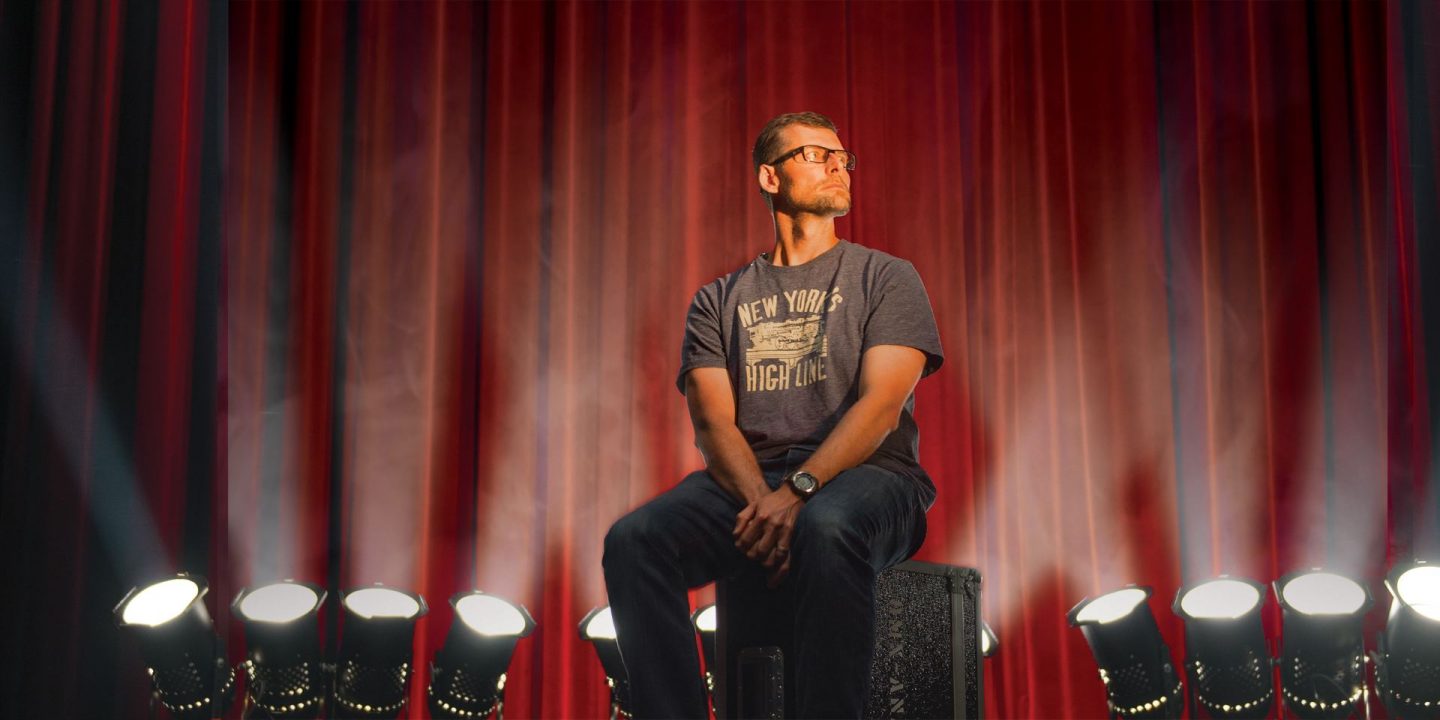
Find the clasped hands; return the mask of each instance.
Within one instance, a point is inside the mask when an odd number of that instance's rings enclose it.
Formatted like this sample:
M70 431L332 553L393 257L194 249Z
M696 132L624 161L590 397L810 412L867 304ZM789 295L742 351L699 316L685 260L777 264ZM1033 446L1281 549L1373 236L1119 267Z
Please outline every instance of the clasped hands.
M803 502L797 495L783 485L778 489L768 492L749 504L738 513L733 535L736 539L736 547L750 559L759 561L769 572L767 585L771 588L776 587L790 569L790 544L796 520Z

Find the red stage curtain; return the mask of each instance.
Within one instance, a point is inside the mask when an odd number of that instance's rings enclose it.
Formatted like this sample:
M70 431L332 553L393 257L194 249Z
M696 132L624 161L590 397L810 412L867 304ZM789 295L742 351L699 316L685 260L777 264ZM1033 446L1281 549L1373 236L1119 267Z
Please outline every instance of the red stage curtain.
M1156 589L1151 605L1178 659L1184 633L1167 607L1179 585L1226 572L1267 582L1293 569L1319 564L1362 575L1376 595L1390 561L1440 552L1431 413L1440 403L1430 358L1440 357L1437 160L1440 50L1421 41L1440 15L1427 3L874 2L138 4L111 2L0 4L0 36L22 105L5 110L4 238L4 530L20 551L21 576L52 595L7 598L31 618L7 635L6 667L30 660L33 645L47 664L1 679L5 707L42 708L29 689L59 666L68 716L110 706L143 716L143 675L134 649L119 643L106 614L130 583L182 567L210 577L212 606L237 660L244 640L224 607L239 587L288 576L343 589L380 581L422 592L432 609L419 628L411 717L421 717L426 663L445 635L451 594L474 587L526 604L539 626L519 647L507 682L507 717L600 717L607 711L604 677L575 624L604 598L599 546L611 521L701 464L674 380L684 311L695 288L769 248L770 228L747 159L756 132L771 115L805 108L830 115L857 156L854 213L838 222L841 236L913 260L930 291L949 361L916 391L923 461L940 487L920 559L979 567L984 577L984 615L1000 636L1000 653L985 666L989 716L1012 718L1099 718L1105 700L1086 646L1063 614L1081 598L1134 581Z

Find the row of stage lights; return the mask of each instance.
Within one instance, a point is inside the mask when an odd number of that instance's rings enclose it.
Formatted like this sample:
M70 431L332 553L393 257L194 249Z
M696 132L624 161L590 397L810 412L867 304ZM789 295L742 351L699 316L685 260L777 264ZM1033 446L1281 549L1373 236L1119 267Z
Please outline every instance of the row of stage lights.
M1374 652L1366 655L1363 623L1374 600L1363 584L1343 575L1318 569L1293 573L1272 583L1282 616L1279 658L1271 658L1261 618L1267 589L1254 581L1224 576L1179 589L1171 610L1184 620L1186 635L1185 677L1182 681L1147 603L1151 588L1132 586L1082 601L1067 615L1071 625L1080 628L1098 665L1112 718L1178 718L1188 704L1189 717L1236 718L1266 718L1276 699L1273 668L1278 665L1282 703L1292 716L1308 720L1346 719L1359 711L1369 718L1368 669L1373 669L1375 690L1392 718L1440 718L1440 566L1417 562L1394 567L1384 582L1392 597L1385 630L1378 634Z
M380 585L344 592L341 602L343 622L337 659L327 663L319 643L319 615L328 593L317 585L287 580L240 591L230 607L243 624L247 647L246 659L238 666L246 683L243 718L393 718L405 704L413 668L412 646L416 621L429 610L419 594ZM203 599L208 589L205 579L183 573L130 591L115 609L116 624L138 643L151 680L153 700L182 720L222 717L234 698L237 680ZM531 634L536 624L525 607L476 590L451 597L455 618L432 664L427 696L431 716L441 718L502 717L506 673L518 640ZM580 623L580 636L594 645L611 688L612 717L629 705L628 687L608 606L591 610ZM707 663L713 662L715 615L713 604L692 615L706 651Z
M334 717L394 718L405 704L412 667L412 645L415 622L429 610L420 595L379 585L345 592L341 602L344 621L337 664L325 663L320 649L318 616L328 594L320 586L289 580L240 591L230 608L244 625L248 655L240 667L246 682L244 718L313 718L325 715L326 704L333 699ZM115 611L118 626L137 640L151 679L153 698L175 717L190 720L222 716L235 695L236 679L203 600L208 588L203 578L182 574L128 592ZM427 696L433 718L502 717L506 673L517 642L531 633L536 624L525 607L476 590L451 597L455 618L433 662ZM579 624L580 637L594 646L611 693L611 718L630 715L629 687L609 606L592 609ZM690 618L700 638L706 667L705 684L713 699L717 612L714 604L698 608ZM979 641L984 658L993 655L999 643L989 626L981 623Z

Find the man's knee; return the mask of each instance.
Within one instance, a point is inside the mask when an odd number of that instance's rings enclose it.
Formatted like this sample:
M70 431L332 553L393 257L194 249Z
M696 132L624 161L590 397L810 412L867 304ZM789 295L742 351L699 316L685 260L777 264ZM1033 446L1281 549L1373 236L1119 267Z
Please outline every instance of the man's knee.
M859 537L854 524L856 519L842 507L831 504L812 502L802 508L797 518L794 530L795 542L796 547L817 548L830 548L852 546Z
M614 523L605 536L603 549L602 564L607 571L626 561L634 559L652 545L655 528L645 508L642 507L623 516Z

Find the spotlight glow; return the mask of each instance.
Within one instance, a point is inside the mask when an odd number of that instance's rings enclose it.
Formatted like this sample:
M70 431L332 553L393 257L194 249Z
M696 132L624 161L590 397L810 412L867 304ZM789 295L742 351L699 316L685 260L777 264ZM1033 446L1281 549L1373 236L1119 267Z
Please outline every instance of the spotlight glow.
M702 632L715 632L717 627L717 614L715 605L709 605L700 611L695 620L696 629Z
M363 618L389 617L394 618L412 618L420 613L420 605L415 599L404 593L393 589L381 587L372 587L351 592L344 598L344 603L350 611Z
M1287 583L1282 589L1282 596L1286 604L1298 612L1310 615L1347 615L1355 613L1364 605L1366 597L1363 588L1353 580L1330 572L1312 572L1297 577Z
M584 636L588 639L602 639L613 640L617 638L611 610L608 606L597 612L584 629Z
M987 657L992 653L995 643L999 641L994 636L993 630L982 620L979 624L977 631L979 635L980 645L980 649L982 657Z
M1125 588L1100 596L1086 604L1076 616L1075 623L1096 622L1103 624L1114 622L1127 616L1146 599L1146 592L1137 588Z
M1400 599L1421 615L1432 620L1440 621L1440 567L1430 566L1423 566L1413 568L1401 574L1396 582L1396 591Z
M191 580L183 578L174 578L151 585L141 591L127 603L122 615L123 622L127 624L157 626L173 620L184 612L199 594L199 586Z
M246 595L241 601L239 611L248 620L261 622L282 623L294 621L306 615L317 605L319 597L311 588L294 583L280 582L260 587Z
M1254 586L1235 580L1222 578L1202 583L1189 591L1181 598L1181 609L1187 615L1194 618L1213 619L1233 619L1241 617L1256 607L1261 602L1261 594Z
M496 597L482 594L473 594L462 598L455 605L456 613L465 624L479 634L490 636L517 636L524 632L526 624L524 616L513 605Z

